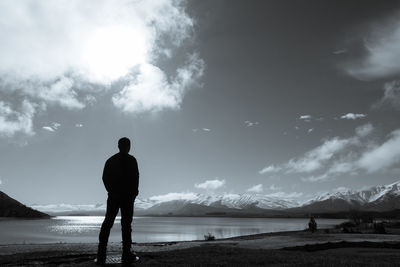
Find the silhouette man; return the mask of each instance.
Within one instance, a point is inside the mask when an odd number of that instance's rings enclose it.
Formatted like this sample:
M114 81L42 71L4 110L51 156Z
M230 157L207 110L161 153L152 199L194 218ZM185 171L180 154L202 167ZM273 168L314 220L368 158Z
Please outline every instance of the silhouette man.
M132 263L136 258L135 254L131 252L131 242L132 244L131 233L132 229L131 226L133 215L134 202L137 195L138 195L139 175L138 165L135 157L129 154L130 148L130 140L124 136L118 142L118 147L120 152L114 155L107 160L105 164L102 179L108 194L106 214L100 230L98 250L96 263L100 265L105 265L107 245L110 232L119 209L121 210L121 223L123 250L122 257L122 263Z

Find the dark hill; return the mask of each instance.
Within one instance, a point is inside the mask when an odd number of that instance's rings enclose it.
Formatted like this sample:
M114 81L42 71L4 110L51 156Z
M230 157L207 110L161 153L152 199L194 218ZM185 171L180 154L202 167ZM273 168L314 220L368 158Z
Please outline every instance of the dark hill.
M0 217L10 217L31 218L47 218L51 217L49 215L33 209L26 206L21 203L10 197L6 194L0 191Z

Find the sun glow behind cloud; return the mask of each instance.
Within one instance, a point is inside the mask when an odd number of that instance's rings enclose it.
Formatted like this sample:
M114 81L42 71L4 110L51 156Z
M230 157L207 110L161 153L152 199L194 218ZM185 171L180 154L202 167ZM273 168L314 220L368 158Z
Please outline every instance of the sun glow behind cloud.
M98 29L89 37L84 46L83 51L83 59L87 63L89 79L96 81L102 81L109 82L124 76L128 74L130 69L135 66L146 63L148 60L149 48L149 39L144 32L141 32L140 29L132 29L126 26L120 25L116 25Z
M29 103L36 108L50 105L68 109L83 109L88 105L96 104L96 98L106 95L111 96L109 101L122 111L129 113L156 112L166 109L179 109L186 91L198 85L203 73L204 63L195 49L186 47L185 54L175 58L177 52L192 36L194 23L185 10L186 2L177 0L140 1L112 0L90 0L86 1L70 0L39 1L21 0L14 1L6 0L0 2L0 32L2 39L0 46L0 95L9 100L3 104L12 108L14 112L30 118L33 125L34 116L25 116L20 103ZM7 128L7 137L27 130L0 110L0 132ZM111 90L112 94L103 93ZM28 133L33 134L33 128Z

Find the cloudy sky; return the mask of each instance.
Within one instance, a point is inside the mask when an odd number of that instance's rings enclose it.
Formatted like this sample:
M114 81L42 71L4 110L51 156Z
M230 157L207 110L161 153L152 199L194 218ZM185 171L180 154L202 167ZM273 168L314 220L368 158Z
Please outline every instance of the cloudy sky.
M117 151L116 141L124 135L132 139L132 152L138 159L140 171L140 197L179 198L196 193L214 194L231 193L259 193L285 198L307 199L316 193L344 187L356 189L373 185L389 183L400 180L400 1L346 1L294 0L264 1L214 0L189 1L75 0L2 0L0 6L0 190L27 204L66 203L76 204L105 202L106 195L101 176L105 160Z

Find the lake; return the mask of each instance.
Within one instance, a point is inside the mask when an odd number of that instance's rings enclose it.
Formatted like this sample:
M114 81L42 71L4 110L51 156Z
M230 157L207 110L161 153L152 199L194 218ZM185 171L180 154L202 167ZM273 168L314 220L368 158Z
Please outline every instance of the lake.
M210 233L217 238L224 238L242 235L259 234L259 233L300 230L307 229L308 219L296 218L236 218L214 217L134 217L132 238L134 242L157 242L174 241L203 240L205 234ZM0 219L0 244L45 243L65 242L70 243L88 243L97 242L99 230L104 217L102 216L59 216L49 219L35 219L31 220L15 219ZM117 217L110 235L110 242L121 242L120 217ZM330 228L344 221L341 219L317 219L318 228Z

